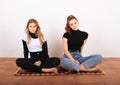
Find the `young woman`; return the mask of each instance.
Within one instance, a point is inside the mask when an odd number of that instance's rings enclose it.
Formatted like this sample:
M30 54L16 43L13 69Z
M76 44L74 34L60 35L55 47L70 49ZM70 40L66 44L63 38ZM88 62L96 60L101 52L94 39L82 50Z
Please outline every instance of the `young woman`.
M23 69L27 70L31 70L37 72L52 72L57 73L57 69L55 67L59 65L60 63L60 59L55 57L49 58L47 46L47 42L44 37L41 31L41 29L38 23L35 19L30 19L28 22L25 30L25 34L24 34L22 39L23 47L24 54L24 58L19 58L16 60L16 64ZM30 58L28 58L28 54L30 53Z
M72 15L71 15L67 17L67 21L65 29L66 31L63 36L62 41L63 39L64 55L62 59L62 62L61 63L62 67L68 70L79 72L80 71L100 71L99 67L97 65L102 62L102 56L97 54L96 55L92 55L85 57L82 56L81 53L83 47L88 37L88 33L84 31L79 30L79 23L76 17Z

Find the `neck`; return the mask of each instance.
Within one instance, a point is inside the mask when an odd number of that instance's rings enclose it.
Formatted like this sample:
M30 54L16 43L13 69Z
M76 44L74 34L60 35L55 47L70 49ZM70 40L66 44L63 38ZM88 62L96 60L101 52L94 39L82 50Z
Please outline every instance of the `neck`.
M29 32L30 36L33 38L37 38L36 34L34 33Z
M72 29L71 28L71 32L75 32L79 30L79 29L74 30Z

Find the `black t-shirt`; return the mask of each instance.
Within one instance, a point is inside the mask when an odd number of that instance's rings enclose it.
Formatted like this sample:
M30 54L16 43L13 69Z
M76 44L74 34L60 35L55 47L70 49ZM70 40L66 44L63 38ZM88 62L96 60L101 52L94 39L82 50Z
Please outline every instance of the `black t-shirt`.
M66 38L67 38L68 42L67 41L68 45L68 50L77 50L81 51L81 48L84 42L84 40L88 38L88 33L84 31L76 30L77 31L71 30L71 33L65 32L67 33L64 33L63 37Z

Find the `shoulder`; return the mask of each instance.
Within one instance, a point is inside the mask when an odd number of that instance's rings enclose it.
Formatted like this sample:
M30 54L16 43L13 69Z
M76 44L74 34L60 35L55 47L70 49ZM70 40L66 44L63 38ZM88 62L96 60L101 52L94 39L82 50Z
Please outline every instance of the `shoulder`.
M86 39L88 38L88 33L85 31L80 31L82 35L83 38Z
M27 34L24 32L22 35L22 40L26 41L27 39Z
M65 32L63 35L64 38L68 38L70 34L71 33Z
M85 31L79 30L80 33L84 35L88 35L89 34Z

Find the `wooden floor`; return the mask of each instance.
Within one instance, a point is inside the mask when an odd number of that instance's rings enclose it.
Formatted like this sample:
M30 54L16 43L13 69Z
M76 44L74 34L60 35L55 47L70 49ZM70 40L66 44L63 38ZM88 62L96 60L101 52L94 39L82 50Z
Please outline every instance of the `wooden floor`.
M17 59L13 58L0 58L0 85L120 85L120 58L104 58L102 64L100 64L100 67L104 70L106 74L104 75L79 75L75 74L69 75L53 76L15 76L13 75L15 71L16 71L18 67L16 66L15 61Z

